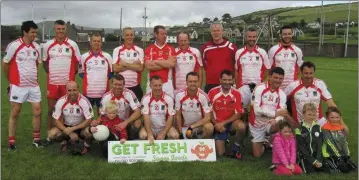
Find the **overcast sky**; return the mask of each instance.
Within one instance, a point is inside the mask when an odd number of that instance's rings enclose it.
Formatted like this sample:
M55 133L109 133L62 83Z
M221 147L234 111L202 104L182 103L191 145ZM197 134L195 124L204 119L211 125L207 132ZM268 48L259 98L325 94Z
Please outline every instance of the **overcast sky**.
M103 2L99 1L56 1L33 1L34 9L34 18L35 22L40 22L42 17L46 17L49 20L63 19L82 26L98 28L120 28L120 9L123 8L123 18L122 27L128 26L135 27L144 27L144 20L142 17L144 14L144 8L147 7L147 26L151 23L151 27L158 24L171 26L176 25L186 25L190 22L199 22L205 17L213 18L216 17L220 18L225 13L230 13L232 17L256 11L282 7L309 6L321 5L321 1L205 1L151 1L137 1L133 2L129 1L107 1ZM22 21L32 19L31 1L1 1L1 25L12 25L16 24L20 25ZM324 4L343 3L348 1L328 1ZM65 17L64 16L64 4L66 4Z

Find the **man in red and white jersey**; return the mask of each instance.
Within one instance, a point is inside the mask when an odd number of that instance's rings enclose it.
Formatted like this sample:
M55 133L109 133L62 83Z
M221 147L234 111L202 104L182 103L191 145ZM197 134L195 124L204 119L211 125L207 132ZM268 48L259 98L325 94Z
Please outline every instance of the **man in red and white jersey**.
M127 27L122 30L123 32L124 44L114 49L113 54L113 69L114 73L118 73L124 76L126 81L125 87L133 91L138 99L141 100L143 96L143 91L141 87L141 73L144 69L144 53L143 49L133 44L134 36L134 32L131 27Z
M92 106L92 107L97 106L98 110L101 105L101 99L104 94L109 91L109 80L112 75L112 59L111 55L101 50L102 44L102 36L99 34L92 34L90 41L90 51L83 54L80 61L79 68L79 75L83 80L83 95L88 99Z
M66 95L66 88L65 84L70 80L74 81L78 68L78 62L80 61L81 55L78 46L75 42L71 40L66 37L66 23L62 20L57 20L54 24L55 38L46 42L43 46L43 66L47 74L47 87L48 109L48 113L47 126L48 132L53 126L53 120L52 115L53 109L57 100L62 96Z
M198 49L189 46L189 34L186 32L180 32L177 37L178 41L178 47L175 49L176 53L176 61L177 61L176 65L174 69L174 81L175 93L182 89L186 88L186 76L188 73L193 71L198 73L199 77L199 82L198 80L199 86L197 87L201 87L202 83L202 68L203 70L202 58Z
M128 139L130 140L138 138L138 134L142 124L140 117L141 117L141 113L140 109L141 105L135 94L129 89L125 88L125 77L120 74L115 74L112 80L112 88L110 91L103 95L101 102L100 114L105 115L104 107L108 102L113 101L117 104L119 108L118 111L118 115L121 120L124 120L119 125L120 130L126 128L128 133Z
M186 76L186 81L187 87L176 94L175 105L177 130L183 134L184 139L191 138L209 138L212 136L214 127L210 120L210 116L211 108L210 101L207 94L199 88L199 77L198 73L194 72L189 72Z
M87 153L87 149L90 145L85 141L89 141L93 134L89 130L90 124L93 117L94 116L92 107L90 103L85 96L79 93L79 87L75 81L69 81L66 85L67 94L59 99L56 104L52 115L55 121L55 126L49 132L49 136L50 140L61 139L65 139L61 144L61 150L66 152L68 143L71 147L80 140L85 140L82 152L80 153L84 154ZM66 140L69 139L69 142Z
M167 138L170 139L179 139L179 134L177 130L173 127L174 115L177 113L174 109L174 102L173 98L167 95L162 89L163 81L161 77L157 75L153 75L150 80L150 84L152 91L144 96L141 103L142 104L142 108L141 112L143 116L144 122L145 127L141 128L139 135L141 140L149 140L151 144L155 140L163 140Z
M253 90L255 86L263 82L266 77L268 73L268 69L270 69L270 64L267 52L263 49L259 47L255 44L257 37L257 33L255 29L249 28L246 33L246 46L238 50L235 55L236 62L235 64L236 74L235 72L237 82L236 83L236 88L240 91L243 104L243 107L246 108L250 103L251 98Z
M202 55L203 63L206 73L206 81L205 92L207 93L213 88L220 85L219 77L220 73L225 69L229 70L234 71L235 58L235 54L237 50L236 46L227 40L223 38L223 25L219 23L215 23L210 26L211 32L212 40L206 43L202 48Z
M172 68L176 67L175 49L171 46L166 43L167 33L165 27L161 25L154 26L154 32L156 40L153 44L147 47L145 51L145 66L148 71L146 92L148 93L151 91L150 82L150 78L156 75L162 79L163 85L163 91L168 95L173 98L174 98L173 76Z
M208 95L212 105L212 115L211 120L214 125L214 134L215 138L216 152L217 156L222 156L225 152L225 143L228 139L228 133L235 136L235 141L233 145L232 154L227 154L238 159L242 159L243 139L245 135L245 131L246 127L243 121L240 119L243 112L242 105L241 97L239 92L232 86L234 82L234 75L232 71L228 70L223 70L220 74L220 81L221 85L210 90Z
M281 38L281 42L277 45L273 46L269 51L268 53L270 62L272 67L280 67L284 69L285 73L283 82L281 86L281 89L283 89L291 82L298 79L299 69L299 68L303 62L303 54L301 49L292 43L293 29L289 26L283 26L280 30Z
M314 78L315 66L312 62L307 61L302 64L300 68L301 74L301 79L293 82L288 85L284 90L287 96L287 97L291 99L292 115L297 125L302 122L303 118L303 108L304 104L309 103L313 103L318 107L317 112L318 112L317 116L318 124L323 125L326 121L325 117L323 117L322 110L322 100L328 104L328 107L337 107L333 100L331 94L328 90L326 85L321 79Z
M283 90L279 89L282 83L284 76L284 70L279 67L275 67L270 70L269 75L269 80L257 86L254 90L251 103L250 116L249 126L252 137L252 143L253 155L256 157L261 157L264 152L264 148L263 143L266 142L266 135L278 131L278 129L276 125L281 119L285 118L289 121L292 121L286 109L286 96Z
M11 110L8 127L8 151L16 150L15 141L15 135L18 117L21 111L22 104L26 101L31 103L33 115L32 119L33 129L33 145L37 147L42 147L43 145L40 140L41 112L41 93L38 81L38 64L40 62L40 46L33 41L36 37L36 33L38 26L32 21L24 21L21 27L22 37L12 42L7 46L2 64L4 73L6 78L9 82L10 86L8 89L11 105Z

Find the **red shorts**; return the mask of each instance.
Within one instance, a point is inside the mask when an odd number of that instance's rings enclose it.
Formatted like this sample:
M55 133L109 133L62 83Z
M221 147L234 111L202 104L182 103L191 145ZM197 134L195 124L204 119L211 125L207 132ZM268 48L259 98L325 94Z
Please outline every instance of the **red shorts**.
M66 95L66 85L57 85L47 84L47 98L50 99L58 99L65 95Z

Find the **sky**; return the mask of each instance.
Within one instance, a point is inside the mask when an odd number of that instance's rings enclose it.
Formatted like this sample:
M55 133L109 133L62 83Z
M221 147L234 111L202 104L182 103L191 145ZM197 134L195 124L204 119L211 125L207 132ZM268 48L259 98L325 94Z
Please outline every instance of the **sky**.
M313 6L321 5L321 1L100 1L10 1L1 1L1 25L20 25L22 21L28 20L32 20L32 3L33 5L33 18L36 23L41 22L44 17L48 20L53 20L62 19L81 26L97 28L120 28L120 17L121 7L123 10L122 27L128 26L135 27L144 27L144 8L147 7L147 26L153 27L158 24L167 26L182 25L186 25L190 22L201 22L205 16L212 19L215 17L221 18L222 14L229 13L233 17L257 11L282 7ZM327 1L323 4L345 3L349 1Z

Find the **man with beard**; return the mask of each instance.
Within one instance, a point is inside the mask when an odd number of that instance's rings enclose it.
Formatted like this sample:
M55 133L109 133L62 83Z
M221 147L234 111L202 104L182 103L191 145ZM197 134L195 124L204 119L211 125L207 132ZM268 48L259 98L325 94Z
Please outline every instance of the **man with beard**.
M246 33L246 37L247 45L237 51L235 56L236 62L235 67L236 71L235 76L236 74L236 88L240 91L243 104L244 109L249 105L252 93L255 86L263 82L267 75L268 71L270 68L270 64L267 53L265 50L259 47L255 43L257 37L257 33L255 29L249 28Z
M36 147L43 147L42 141L40 141L41 117L41 92L38 81L38 64L40 62L40 47L34 40L36 36L38 26L32 21L26 21L22 23L21 29L22 37L10 43L6 49L2 64L4 74L9 83L8 93L10 97L11 107L8 128L8 150L13 151L17 149L15 143L15 136L17 125L18 117L21 111L22 105L25 101L30 102L32 106L33 118L32 116L33 134L33 145ZM29 119L29 116L25 117Z
M79 50L78 46L75 42L70 39L66 37L66 23L62 20L57 20L54 24L55 38L46 42L43 47L43 66L47 75L47 87L48 109L47 130L49 131L53 127L53 123L52 113L54 109L55 104L60 97L66 95L66 86L65 84L69 81L75 81L75 74L77 74L78 67L78 63L81 58L81 54Z
M213 125L210 120L210 116L211 108L207 94L199 88L199 77L198 73L194 72L189 72L186 76L186 80L187 88L183 90L176 94L175 104L176 116L176 122L178 131L183 134L183 137L190 138L210 138L213 133Z
M135 37L134 32L131 27L127 27L123 29L124 44L114 49L113 54L113 70L115 74L120 74L125 77L126 80L125 87L134 92L137 98L141 100L143 96L143 93L140 82L141 82L141 73L144 69L144 53L143 49L137 46L133 43Z
M93 111L92 107L90 103L86 98L86 97L79 93L79 87L75 81L69 81L66 85L67 94L59 99L56 104L52 115L55 120L55 126L49 132L49 136L50 140L58 139L59 140L64 138L65 139L61 144L61 149L63 152L67 150L68 146L72 147L77 144L79 144L79 140L87 140L88 142L84 142L83 147L81 154L87 153L89 145L89 141L91 140L92 134L89 130L90 124L93 117Z
M237 50L236 46L227 40L223 38L223 28L222 24L218 23L213 23L210 28L211 32L212 40L206 43L202 48L202 57L204 66L206 73L206 79L205 92L207 93L213 88L220 85L219 76L221 72L225 69L232 71L234 71L235 58L235 54Z
M285 73L283 82L281 86L281 89L283 89L291 82L298 79L299 67L302 65L303 61L303 54L301 49L292 43L293 29L289 26L283 26L280 30L281 37L281 41L279 44L274 46L270 49L268 53L270 62L271 62L272 67L280 67L284 69Z
M263 143L267 141L265 136L278 131L277 123L282 119L285 118L290 122L292 121L286 109L286 96L284 92L280 89L284 76L284 70L279 67L275 67L270 70L269 75L269 80L257 86L254 90L251 103L250 116L249 126L252 137L252 143L253 155L256 157L261 157L264 152L264 148Z
M221 85L211 89L208 96L212 105L212 110L211 121L214 125L214 136L215 140L216 152L217 156L222 156L225 152L225 142L228 138L228 132L232 135L236 135L234 144L231 156L241 160L242 158L243 140L245 133L246 127L244 123L240 118L243 112L242 105L241 97L239 92L232 86L234 82L234 74L229 70L223 70L220 74L220 80Z
M303 116L303 108L304 104L309 103L314 103L318 109L317 110L318 114L317 115L317 123L321 126L325 124L326 120L322 113L322 101L325 101L329 107L337 107L334 101L333 101L331 93L329 92L325 83L321 80L314 77L316 67L314 63L308 61L303 63L300 68L301 75L301 79L295 81L290 83L284 90L287 96L287 97L291 99L291 105L293 110L292 115L297 126L302 122ZM347 131L347 127L345 125L346 129Z

